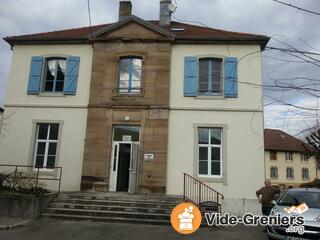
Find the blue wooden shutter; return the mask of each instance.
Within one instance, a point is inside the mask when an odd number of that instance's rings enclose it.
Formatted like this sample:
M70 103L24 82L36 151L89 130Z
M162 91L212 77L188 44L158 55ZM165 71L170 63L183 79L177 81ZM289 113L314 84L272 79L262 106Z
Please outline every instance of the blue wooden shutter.
M74 56L69 56L67 59L66 75L65 78L63 93L66 95L75 95L76 93L77 86L78 76L80 61L80 57Z
M196 96L197 88L197 74L198 70L197 66L198 66L196 57L190 57L186 56L184 59L184 96L188 96L186 97L192 96Z
M30 94L38 94L40 90L41 76L42 70L43 58L39 56L33 56L31 60L31 63L29 75L29 79L27 93Z
M238 70L237 72L238 65L237 58L235 57L226 57L224 60L224 91L225 97L230 98L234 98L238 97Z

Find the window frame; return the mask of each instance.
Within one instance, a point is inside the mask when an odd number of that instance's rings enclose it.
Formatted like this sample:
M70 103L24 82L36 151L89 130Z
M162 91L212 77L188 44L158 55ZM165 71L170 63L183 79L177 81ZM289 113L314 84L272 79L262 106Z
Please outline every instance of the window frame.
M278 167L274 166L271 166L270 169L270 178L273 179L278 179ZM273 169L275 171L273 175Z
M60 55L51 55L49 56L44 56L43 59L43 66L41 76L41 84L40 93L45 94L52 94L56 95L59 94L63 94L64 91L63 91L66 78L66 73L63 81L63 86L62 91L57 91L55 90L57 79L57 73L58 69L57 66L58 66L56 62L55 71L55 78L53 81L53 90L51 91L47 91L45 90L45 86L47 81L46 77L47 71L47 64L49 60L65 60L66 64L66 71L67 73L67 66L68 56Z
M290 180L293 180L294 178L294 171L293 167L287 167L286 170L286 178ZM291 170L290 172L288 171Z
M308 162L308 159L307 154L301 153L300 154L300 158L301 162L306 163Z
M288 161L293 161L293 153L291 152L285 152L285 160Z
M117 65L117 69L118 75L117 73L116 88L116 93L119 95L141 95L143 91L143 75L144 61L144 57L139 55L120 55L122 56L118 56ZM123 60L124 59L130 59L131 61L129 68L130 72L129 70L128 88L124 88L122 89L127 89L127 92L121 92L120 89L120 81L128 81L126 80L120 80L120 76L121 70L120 66L121 64L121 60ZM139 80L132 80L132 69L133 71L132 64L132 60L134 59L140 59L141 61L140 73L140 88L132 88L132 81L139 81ZM132 92L132 89L136 90L140 90L136 92Z
M197 97L224 97L224 57L220 56L198 56L197 59L197 93ZM208 66L208 92L206 93L201 94L200 91L200 62L202 59L209 60L216 59L221 60L221 64L220 81L220 93L213 93L212 90L212 76L210 76L209 69L212 68L212 64L208 64L209 68ZM209 92L210 88L211 90L211 92ZM211 78L211 82L210 80Z
M271 150L269 150L269 159L272 160L278 160L277 157L277 151ZM274 158L271 156L276 156Z
M194 149L193 166L193 170L194 176L197 176L199 180L206 182L215 182L222 183L227 186L227 147L226 145L227 141L227 137L228 125L224 124L218 124L204 123L202 124L193 124L194 132L194 143L193 145ZM198 133L198 128L221 128L221 166L220 176L199 175L199 154Z
M55 167L59 166L60 154L61 141L62 137L62 133L64 122L63 120L50 120L34 119L32 122L32 128L31 141L29 155L29 165L35 166L35 158L37 149L36 147L37 141L38 135L37 137L38 130L37 128L38 124L59 124L58 133L57 145L56 150ZM51 175L56 175L57 173L56 169L52 168L53 169L43 168L39 168L39 170L42 174ZM33 168L33 172L38 171L38 168Z
M302 180L309 180L310 179L310 175L309 170L307 167L305 167L301 169L302 176ZM305 177L306 174L307 177Z

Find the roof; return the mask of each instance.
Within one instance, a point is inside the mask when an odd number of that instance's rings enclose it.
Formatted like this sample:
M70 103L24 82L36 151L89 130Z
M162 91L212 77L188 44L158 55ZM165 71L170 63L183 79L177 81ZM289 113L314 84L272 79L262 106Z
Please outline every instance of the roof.
M173 37L174 42L198 42L223 43L228 42L232 43L253 44L259 44L263 49L269 40L269 37L262 35L228 31L212 28L198 26L172 21L170 26L165 26L167 27L160 26L159 21L155 20L144 20L133 15L132 16L119 22L92 26L92 36L91 33L91 28L89 27L76 28L56 31L14 36L5 37L4 40L13 46L15 44L24 44L53 43L64 43L68 42L73 43L78 42L79 43L91 42L95 40L95 36L99 33L109 29L114 29L114 27L130 21L136 21L148 27L160 32L165 33ZM185 29L182 31L173 31L172 28L176 28Z
M309 145L298 139L280 130L274 129L264 129L264 134L265 150L282 151L298 152L309 153L314 152L313 148Z

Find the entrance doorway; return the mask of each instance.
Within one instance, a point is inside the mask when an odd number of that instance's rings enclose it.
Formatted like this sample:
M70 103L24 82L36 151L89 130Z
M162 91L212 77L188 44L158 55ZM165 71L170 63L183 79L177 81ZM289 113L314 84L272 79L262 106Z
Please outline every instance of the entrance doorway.
M109 187L109 191L121 191L125 192L134 193L137 191L138 155L139 149L139 127L131 126L114 126L113 133L112 154L111 158L110 171Z

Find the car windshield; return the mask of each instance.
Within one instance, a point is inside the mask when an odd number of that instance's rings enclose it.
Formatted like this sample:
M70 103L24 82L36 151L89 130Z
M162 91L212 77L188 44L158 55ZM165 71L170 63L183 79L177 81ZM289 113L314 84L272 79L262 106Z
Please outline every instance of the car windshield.
M283 206L294 206L298 205L302 203L306 203L309 208L319 208L320 210L320 192L298 191L293 191L291 192L286 192L281 198L278 202L277 204Z

